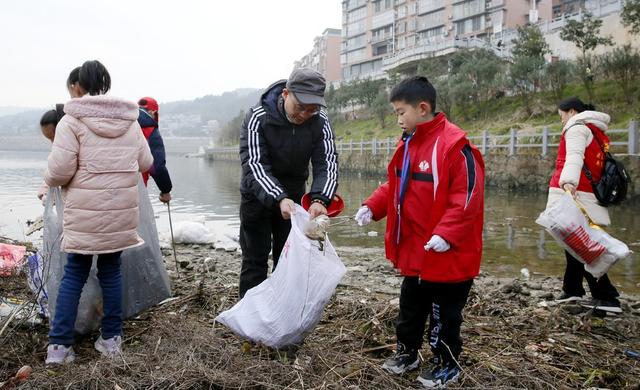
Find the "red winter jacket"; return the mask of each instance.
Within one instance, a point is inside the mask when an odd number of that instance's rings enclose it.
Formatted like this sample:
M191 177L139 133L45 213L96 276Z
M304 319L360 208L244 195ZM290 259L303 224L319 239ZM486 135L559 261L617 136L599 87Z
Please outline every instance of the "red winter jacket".
M603 148L608 149L610 141L606 134L594 124L590 123L584 123L591 131L593 135L593 139L584 151L584 163L591 173L593 182L598 182L601 178L605 156ZM556 188L560 188L560 177L566 161L567 146L566 145L566 129L561 136L559 144L555 170L550 182L550 187ZM577 186L578 191L593 193L593 188L583 169L580 174L579 182Z
M471 279L478 275L481 261L484 194L484 164L480 152L467 140L464 132L446 119L444 113L438 113L432 121L418 125L415 134L409 144L411 175L403 201L400 221L398 226L398 187L400 180L404 146L405 142L401 139L388 166L388 181L377 189L364 203L372 210L374 221L387 217L385 244L386 256L404 276L418 276L424 280L435 282L458 282ZM423 250L432 235L438 235L450 243L452 249L441 253ZM399 227L400 231L399 243L396 234Z

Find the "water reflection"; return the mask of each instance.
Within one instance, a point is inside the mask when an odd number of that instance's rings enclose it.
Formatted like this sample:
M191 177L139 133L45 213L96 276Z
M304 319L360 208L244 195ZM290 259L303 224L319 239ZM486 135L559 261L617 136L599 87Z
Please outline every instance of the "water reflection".
M565 262L562 249L535 223L535 219L546 205L546 194L530 193L509 193L489 188L486 195L485 211L483 271L499 276L518 277L522 267L528 268L534 276L547 275L560 276L564 270ZM212 162L202 159L189 159L175 155L168 155L168 164L174 184L172 207L173 220L202 218L215 223L218 228L237 231L238 224L240 168L238 163ZM24 221L37 217L43 210L35 196L46 162L47 153L28 153L0 152L0 176L2 180L0 191L0 234L23 238ZM384 221L361 227L350 221L341 220L331 230L331 240L337 246L363 247L376 248L383 254ZM614 225L606 230L615 237L627 243L635 251L640 250L640 217L637 203L609 209ZM339 192L346 202L343 216L353 216L363 200L380 184L383 177L375 178L341 174ZM613 282L625 292L640 293L640 265L635 255L615 266L610 274ZM157 200L158 190L150 179L150 190L160 232L168 230L167 207Z

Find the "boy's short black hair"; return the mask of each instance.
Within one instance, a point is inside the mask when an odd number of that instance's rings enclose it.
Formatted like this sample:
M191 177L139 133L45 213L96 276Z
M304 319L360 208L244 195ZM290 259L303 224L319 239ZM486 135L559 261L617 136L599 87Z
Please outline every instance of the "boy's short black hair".
M435 112L436 106L436 90L426 77L420 76L413 76L402 81L393 88L390 94L390 101L393 102L404 101L414 106L423 101L429 102L432 112Z

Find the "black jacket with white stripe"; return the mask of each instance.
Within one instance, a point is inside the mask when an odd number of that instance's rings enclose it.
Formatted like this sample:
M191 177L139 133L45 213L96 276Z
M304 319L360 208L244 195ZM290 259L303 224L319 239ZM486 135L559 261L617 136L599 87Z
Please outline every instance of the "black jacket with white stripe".
M325 110L300 125L293 124L287 120L281 95L287 80L281 80L271 85L261 97L259 103L248 112L242 125L239 150L242 167L240 191L245 194L251 194L267 207L276 207L282 199L305 192L305 184L309 176L309 161L312 165L313 177L310 193L312 199L320 199L328 205L336 192L338 183L338 158L335 146L335 137ZM300 199L293 199L296 203L300 203Z

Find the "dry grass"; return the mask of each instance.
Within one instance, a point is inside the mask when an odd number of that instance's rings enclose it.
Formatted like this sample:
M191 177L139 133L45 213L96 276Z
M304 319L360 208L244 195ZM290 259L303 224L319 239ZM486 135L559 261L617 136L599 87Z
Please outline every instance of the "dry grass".
M376 284L341 286L327 308L322 321L302 345L294 349L280 351L247 343L213 320L216 314L236 302L236 276L231 272L216 272L206 275L194 270L173 277L175 293L181 298L149 310L125 322L125 344L123 358L113 362L99 357L92 344L96 334L80 339L76 347L79 360L69 366L48 368L43 365L47 339L45 326L30 329L11 325L0 341L0 382L12 375L23 365L31 365L35 371L20 389L382 389L402 389L415 387L417 372L402 376L391 376L380 368L381 361L393 350L395 317L397 313L396 295L376 291ZM624 348L640 350L640 304L636 298L625 297L625 313L615 317L597 318L593 312L570 313L578 307L566 306L540 308L535 305L550 289L555 280L535 282L503 281L484 276L478 279L466 308L463 328L464 350L460 363L465 374L459 385L465 388L486 388L559 389L596 387L637 389L640 383L640 361L623 355ZM11 285L14 294L20 295L19 282ZM5 295L10 291L2 286L0 292ZM421 353L426 359L430 352L425 349Z

